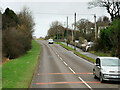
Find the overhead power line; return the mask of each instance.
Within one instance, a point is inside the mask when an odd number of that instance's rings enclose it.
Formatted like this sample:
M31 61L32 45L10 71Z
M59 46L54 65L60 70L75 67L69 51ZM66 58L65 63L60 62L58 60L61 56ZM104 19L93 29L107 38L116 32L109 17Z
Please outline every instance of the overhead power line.
M35 12L35 14L43 14L50 15L48 14L55 15L74 15L74 13L45 13ZM77 13L77 15L95 15L93 14L81 14Z

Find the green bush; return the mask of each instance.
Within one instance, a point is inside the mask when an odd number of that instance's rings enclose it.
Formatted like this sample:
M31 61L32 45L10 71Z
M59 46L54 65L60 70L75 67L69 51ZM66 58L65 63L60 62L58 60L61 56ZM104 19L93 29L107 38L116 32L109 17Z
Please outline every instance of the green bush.
M15 14L14 11L13 11L8 8L7 8L3 14L2 13L3 19L2 19L3 24L2 33L3 33L2 40L3 44L2 42L2 52L3 57L7 57L8 58L13 59L25 54L30 48L31 50L31 46L32 36L34 23L31 15L27 9L23 9L23 11L18 14Z
M111 37L111 42L113 45L111 53L113 56L118 56L120 59L120 19L115 19L112 24L111 27L112 34Z
M120 57L120 19L114 19L114 20L108 28L104 29L101 30L100 34L100 38L95 41L95 48L94 46L95 51L102 51L106 53L107 52L111 52L112 56L115 56Z

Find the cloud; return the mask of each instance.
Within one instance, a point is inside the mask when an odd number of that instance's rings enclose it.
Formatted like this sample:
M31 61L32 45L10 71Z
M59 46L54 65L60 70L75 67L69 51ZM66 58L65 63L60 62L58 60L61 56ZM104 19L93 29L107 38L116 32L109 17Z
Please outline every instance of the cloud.
M89 2L93 0L16 0L18 1L14 0L1 0L1 2Z

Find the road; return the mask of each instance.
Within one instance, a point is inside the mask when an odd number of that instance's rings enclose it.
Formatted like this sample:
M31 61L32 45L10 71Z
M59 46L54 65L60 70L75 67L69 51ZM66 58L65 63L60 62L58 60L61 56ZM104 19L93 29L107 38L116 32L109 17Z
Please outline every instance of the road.
M31 83L30 88L84 88L89 90L89 89L93 90L97 88L107 88L111 89L112 88L117 89L119 86L120 85L116 82L110 82L100 83L98 79L94 79L93 75L92 74L93 64L75 55L70 51L68 51L60 46L61 45L55 44L48 44L48 42L46 41L39 40L38 42L40 43L42 47L42 51L41 52L39 61L33 79Z

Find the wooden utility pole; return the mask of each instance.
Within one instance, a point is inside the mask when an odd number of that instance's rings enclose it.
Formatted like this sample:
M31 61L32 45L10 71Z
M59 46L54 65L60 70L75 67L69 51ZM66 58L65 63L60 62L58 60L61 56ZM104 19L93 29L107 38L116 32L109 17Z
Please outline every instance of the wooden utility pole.
M72 25L72 43L74 38L73 31L73 23Z
M75 11L74 18L74 34L76 38L76 13Z
M74 41L76 38L76 13L75 11L74 18L74 37L75 35ZM74 44L74 48L76 51L76 42L74 42L75 46Z
M68 15L67 18L67 33L66 37L67 41L67 47L68 45Z
M95 41L97 38L97 31L96 20L96 14L94 14L94 18L95 28Z
M62 32L62 38L64 42L64 29Z
M68 15L67 17L67 41L68 39Z
M57 43L58 41L58 26L57 28Z

